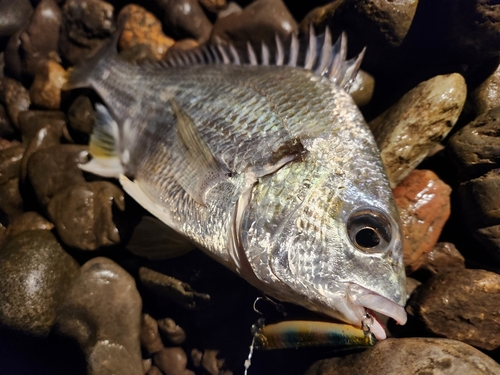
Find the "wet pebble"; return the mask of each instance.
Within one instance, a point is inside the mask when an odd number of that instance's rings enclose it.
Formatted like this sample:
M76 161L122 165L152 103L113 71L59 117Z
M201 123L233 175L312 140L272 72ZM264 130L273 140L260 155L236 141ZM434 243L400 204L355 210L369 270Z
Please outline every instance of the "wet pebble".
M434 274L447 272L464 269L465 267L465 259L456 248L454 244L447 242L438 242L433 248L425 257L421 266L421 268L429 271Z
M211 37L211 41L219 43L232 43L237 46L242 48L246 48L245 43L249 41L260 51L261 41L270 46L275 46L275 35L285 38L294 32L298 32L298 25L286 7L282 0L256 0L248 5L239 13L232 13L224 17L220 17L214 25Z
M404 244L403 248L404 254L404 263L408 271L416 271L424 262L427 255L435 245L441 233L443 227L450 215L450 200L451 188L438 178L434 172L427 170L413 170L393 191L393 193L403 226Z
M70 282L77 273L78 265L61 247L53 235L47 230L28 230L10 238L0 250L0 272L2 279L0 286L0 324L32 335L45 336L49 333L56 319L56 310L63 301L65 293Z
M66 70L58 63L52 60L48 60L39 64L36 72L34 81L29 91L32 103L37 106L49 109L57 109L60 107L61 99L61 90L66 80Z
M500 347L500 275L484 270L465 269L436 275L419 287L408 304L413 314L423 321L427 329L437 335L452 339L458 340L483 349L492 350Z
M122 212L125 208L124 192L115 185L105 181L96 181L94 182L85 182L74 185L58 192L50 201L47 208L49 217L54 224L60 238L66 245L83 250L95 250L101 247L120 243L120 235L113 218L113 211L115 207Z
M80 95L74 100L68 109L68 124L69 128L79 133L87 135L91 134L94 127L95 119L95 111L91 102L88 96Z
M38 213L34 211L29 211L23 213L15 218L9 225L6 233L8 237L13 237L23 232L35 230L45 230L49 231L53 229L54 225L45 218Z
M329 24L332 20L336 12L339 7L345 0L335 0L323 5L315 8L308 13L302 20L299 25L299 29L302 34L307 35L312 24L318 33L322 32Z
M14 135L15 130L8 116L7 111L4 105L0 103L0 137L10 137Z
M16 145L0 150L0 185L5 183L10 180L15 178L19 178L21 167L22 158L25 150L25 145L21 144Z
M18 126L18 117L20 112L28 109L31 103L29 92L24 88L22 84L17 81L13 79L7 78L0 78L0 101L4 104L9 115L10 119L15 126Z
M211 349L206 349L203 354L201 361L201 366L211 375L219 375L224 361L217 358L219 351Z
M150 367L147 372L146 375L164 375L163 372L156 366L154 365Z
M2 0L0 3L0 13L3 17L0 17L0 38L9 36L22 28L29 19L33 10L30 0Z
M496 107L500 106L500 64L493 73L478 87L474 90L471 96L472 101L475 109L477 113L482 114L491 110Z
M125 23L123 31L119 40L119 48L126 49L139 45L147 45L151 50L156 60L161 60L169 48L176 42L171 38L167 37L162 31L162 27L161 23L154 15L138 5L130 4L123 8L120 13L119 17L123 17L128 20Z
M216 13L221 10L226 8L227 6L227 1L225 0L199 0L199 1L205 9L209 11L209 12Z
M17 216L23 213L23 198L21 195L19 187L19 178L9 179L6 183L0 185L0 218L2 222L10 222Z
M86 374L93 375L101 375L118 374L129 375L143 374L143 366L140 348L140 335L142 302L133 278L119 265L107 258L97 257L84 264L70 285L66 296L58 311L57 320L57 328L60 333L76 339L86 357L88 365Z
M319 361L309 368L305 375L364 375L368 373L379 374L430 374L449 375L464 374L473 375L496 374L500 373L500 366L493 360L478 350L466 344L454 340L431 338L405 338L401 339L388 339L380 342L375 346L361 353L348 355L342 358L332 358Z
M451 75L438 76L421 83L407 93L395 104L378 117L369 123L381 152L381 156L386 169L391 186L395 186L428 155L431 150L448 134L456 122L464 106L467 90L464 78L458 74L449 74Z
M374 77L362 70L360 70L357 75L350 88L349 91L354 101L358 107L362 107L369 103L373 95L374 90L375 86L375 82Z
M180 347L167 347L169 348L164 348L154 355L154 359L155 365L166 375L194 375L193 371L186 369L187 363L187 357L185 351Z
M158 321L158 327L164 338L170 343L176 345L183 344L186 338L186 334L184 330L178 325L176 323L173 319L169 318L164 318L159 320Z
M28 111L24 111L19 114L19 125L23 142L28 143L35 137L38 135L40 130L49 126L55 131L59 138L64 138L69 141L70 141L66 128L66 117L64 113L60 111L50 111L46 110L42 111L36 110L30 110Z
M153 354L159 352L163 347L163 345L158 328L158 324L154 318L147 314L142 314L142 320L140 336L141 343L142 347L146 350L148 354Z

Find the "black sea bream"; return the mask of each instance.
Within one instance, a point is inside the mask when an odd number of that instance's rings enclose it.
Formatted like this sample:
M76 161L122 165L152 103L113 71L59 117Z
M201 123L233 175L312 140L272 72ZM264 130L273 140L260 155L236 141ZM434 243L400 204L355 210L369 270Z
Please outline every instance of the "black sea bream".
M405 323L405 275L402 260L402 243L397 211L375 141L351 96L345 91L356 75L361 59L345 61L345 36L333 45L328 32L318 39L312 33L306 47L294 37L286 44L277 39L274 54L264 45L256 50L249 45L244 54L231 46L208 46L194 52L180 53L165 63L134 64L120 59L114 48L108 47L70 73L67 88L89 87L96 91L105 105L97 105L98 122L89 148L93 158L83 169L100 175L117 177L126 192L156 217L218 261L270 296L282 301L293 302L360 328L368 311L373 310L394 318L400 325ZM379 340L386 337L382 326L374 320L371 330Z

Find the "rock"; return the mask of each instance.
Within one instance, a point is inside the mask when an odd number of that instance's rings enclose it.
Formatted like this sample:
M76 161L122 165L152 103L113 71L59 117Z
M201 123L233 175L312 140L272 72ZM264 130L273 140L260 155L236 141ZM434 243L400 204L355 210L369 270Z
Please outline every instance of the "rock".
M306 35L309 33L309 29L312 24L317 32L323 32L329 24L333 18L335 13L339 7L345 0L334 0L323 6L317 7L312 10L304 17L300 23L299 29L302 34Z
M434 172L427 170L413 170L393 191L393 193L403 226L404 242L404 263L408 272L414 271L420 267L424 261L426 254L430 252L438 240L443 227L450 215L450 200L451 188L438 178Z
M143 8L134 4L129 4L121 10L119 18L124 17L126 20L123 31L119 40L119 47L122 49L127 49L137 45L144 44L148 45L153 52L156 60L161 60L167 51L175 42L172 38L167 37L162 31L162 27L161 23L152 13L148 12Z
M30 212L25 212L15 218L9 225L7 229L7 236L11 238L23 232L29 231L40 230L45 230L49 231L53 229L54 225L39 214L33 211L28 211Z
M479 177L492 169L500 167L500 107L496 107L488 112L479 116L452 136L447 146L447 150L455 163L461 179L466 180L473 178Z
M203 7L209 11L209 12L216 13L221 10L226 8L227 4L226 0L199 0L199 1Z
M183 51L193 49L199 46L199 44L196 40L192 39L182 39L184 40L176 41L175 44L171 47L170 47L166 54L164 59L167 60L169 56L169 52L173 50L179 50Z
M416 289L417 287L421 285L421 282L417 280L410 277L407 277L406 280L406 287L407 299L409 299L412 294Z
M412 374L429 375L433 374L446 375L466 374L471 375L495 374L500 373L500 366L492 359L478 350L466 344L453 340L434 338L408 338L396 339L391 338L378 342L376 346L360 353L317 361L313 366L309 368L305 375L364 375L368 373L372 374Z
M0 103L0 137L12 137L14 134L15 130L9 118L6 110L4 105Z
M152 359L150 358L146 359L143 359L143 373L146 374L147 374L150 369L151 369L152 365ZM161 373L160 371L160 375L162 375Z
M3 14L0 18L0 37L7 37L13 34L22 28L31 16L33 8L29 0L2 0L0 3L0 14Z
M458 340L483 349L492 350L500 346L500 275L484 270L464 269L436 275L419 287L408 304L414 315L424 322L426 328L437 335L452 339Z
M500 190L500 169L495 169L480 177L463 183L459 187L458 191L460 200L462 216L465 224L469 229L477 240L481 243L483 248L488 251L495 257L497 261L500 261L500 201L498 193Z
M90 135L93 131L95 120L95 111L91 102L89 98L84 95L80 95L73 101L68 110L68 122L69 128L77 132L82 133L86 135Z
M226 8L223 9L219 11L217 15L217 19L223 18L226 17L231 14L238 14L242 12L242 7L235 2L229 2Z
M9 222L13 220L16 216L20 215L23 211L23 199L20 193L19 188L19 179L15 178L8 181L0 186L0 222Z
M0 185L5 183L9 180L16 178L19 178L22 158L25 150L25 145L20 144L4 149L0 150Z
M61 11L57 4L54 0L41 0L38 4L29 23L24 29L19 37L21 42L20 51L22 58L24 70L31 75L35 75L41 67L51 58L58 60L59 58L57 54L59 41L59 32L62 20ZM49 107L51 108L59 108L58 107Z
M38 201L43 206L47 206L50 201L55 194L67 188L77 184L85 182L82 171L78 167L78 163L83 163L87 156L87 149L85 146L73 145L58 145L53 147L43 148L35 152L30 158L27 165L28 174L28 178L32 186Z
M145 287L153 292L163 299L167 299L187 309L192 310L200 309L210 301L210 295L203 293L199 293L193 290L190 285L174 278L152 270L142 266L139 270L139 278L141 282Z
M5 66L4 69L5 75L14 78L18 80L22 80L23 70L23 64L21 59L20 52L21 43L20 36L23 30L21 29L11 35L5 48L4 57Z
M164 348L162 350L155 354L154 359L156 366L166 375L194 375L194 372L186 369L187 361L187 357L185 351L180 347L170 347Z
M203 356L201 362L202 367L211 375L219 375L221 368L223 364L217 357L219 351L218 350L206 349L203 354Z
M18 124L18 116L20 112L28 109L31 103L29 94L27 90L18 81L8 78L0 78L0 101L4 103L10 118L10 119L17 128Z
M95 182L86 182L77 184L60 191L54 195L47 208L50 219L54 224L61 239L66 245L84 250L95 250L101 247L120 243L120 235L113 220L113 208L117 207L122 212L125 208L124 193L121 189L107 181L97 181Z
M32 103L38 106L49 109L59 109L61 102L61 91L62 87L67 80L65 69L55 61L48 60L39 64L37 72L36 72L34 81L30 89L30 96Z
M362 70L360 70L355 78L349 91L354 101L358 107L362 107L369 103L373 95L375 85L375 81L373 77L369 74Z
M62 55L70 64L74 65L83 60L90 57L102 46L115 30L115 25L113 19L114 6L104 1L98 0L67 0L62 8L63 22L61 29L60 41L59 48Z
M163 345L158 328L158 324L154 318L147 314L142 314L142 322L141 326L140 339L142 347L146 350L148 354L153 354L160 351L163 347Z
M177 39L188 38L192 38L196 40L201 44L208 40L212 29L212 25L197 0L153 0L162 11L162 22L166 31L171 35Z
M33 138L38 136L40 130L49 126L54 129L59 138L64 137L67 141L71 141L71 139L67 133L66 124L66 117L62 111L46 111L30 110L21 112L18 117L19 123L19 127L21 131L23 142L29 143Z
M432 273L435 274L460 270L465 268L465 259L456 248L454 244L446 242L439 242L434 247L426 256L423 260L422 268L428 270Z
M286 7L282 0L256 0L243 9L241 13L232 13L225 17L218 19L214 26L211 36L211 41L218 43L232 43L239 48L246 47L246 42L249 41L260 50L261 43L263 42L271 46L275 46L275 36L277 35L284 39L294 32L298 32L298 26Z
M496 107L500 106L500 64L495 71L478 87L472 92L472 101L475 108L476 113L483 114L491 110Z
M407 176L448 133L456 122L464 106L467 90L463 77L456 73L448 75L438 76L421 83L415 88L406 93L397 103L369 123L381 152L381 156L386 169L391 186L395 187L403 178Z
M144 374L140 348L140 334L142 302L133 278L117 264L109 259L101 257L97 257L84 264L70 285L64 301L58 310L56 325L58 331L65 335L76 339L87 359L87 375L107 375L111 374L130 375Z
M159 320L158 321L158 327L160 331L167 340L172 344L176 345L180 345L185 342L186 336L185 331L181 327L177 325L173 319L169 318L164 318Z
M48 230L30 230L11 237L0 250L0 273L2 277L2 283L0 283L0 324L32 335L43 336L48 335L56 319L56 310L63 301L67 287L78 270L78 264L61 247L53 235Z
M163 375L163 373L158 367L153 365L153 367L152 365L148 371L147 371L146 375Z
M198 369L201 365L202 358L203 356L203 352L195 348L193 348L190 354L190 357L194 367Z

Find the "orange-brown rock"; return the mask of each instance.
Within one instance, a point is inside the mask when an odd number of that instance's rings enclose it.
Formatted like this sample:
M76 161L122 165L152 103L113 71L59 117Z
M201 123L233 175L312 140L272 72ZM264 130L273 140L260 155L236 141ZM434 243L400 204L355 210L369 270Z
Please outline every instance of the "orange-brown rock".
M61 89L66 80L66 71L61 65L56 62L51 60L48 60L41 64L37 72L33 83L29 91L32 103L38 106L49 109L59 109L61 101Z
M134 4L130 4L123 8L118 17L127 17L123 31L119 41L119 47L122 49L127 49L140 44L145 44L149 46L155 55L156 59L160 60L165 54L169 47L170 47L176 42L171 38L167 37L162 31L162 27L161 23L152 13L148 12L143 8Z
M427 170L413 170L393 191L403 225L404 241L404 261L407 271L411 272L419 268L424 260L424 256L431 251L438 239L444 225L450 214L450 200L451 188L438 178L434 172Z

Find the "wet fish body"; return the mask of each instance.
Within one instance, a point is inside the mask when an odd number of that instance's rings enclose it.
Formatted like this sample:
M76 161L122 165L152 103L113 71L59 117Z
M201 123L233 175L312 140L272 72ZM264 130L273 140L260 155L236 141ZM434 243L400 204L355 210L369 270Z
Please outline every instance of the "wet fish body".
M81 168L101 175L118 177L126 192L166 224L267 294L280 300L292 302L360 327L368 309L385 314L404 324L405 283L398 215L375 141L351 97L342 87L356 76L357 62L345 62L345 45L338 42L332 49L327 36L319 54L316 39L312 35L305 59L298 63L298 42L294 37L285 55L280 40L277 53L270 64L269 51L264 45L260 58L250 46L247 55L249 64L238 65L241 55L231 47L208 48L197 54L181 55L169 64L138 65L122 61L111 48L73 70L67 87L92 87L106 104L97 106L99 120L90 145L93 160ZM386 337L382 327L376 322L371 331L380 339Z

